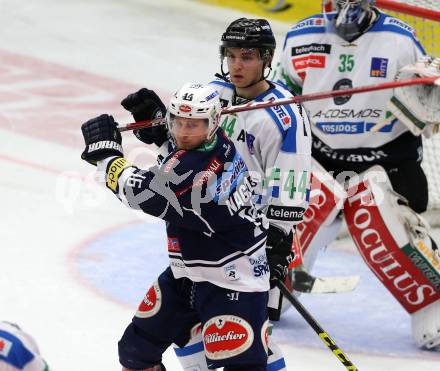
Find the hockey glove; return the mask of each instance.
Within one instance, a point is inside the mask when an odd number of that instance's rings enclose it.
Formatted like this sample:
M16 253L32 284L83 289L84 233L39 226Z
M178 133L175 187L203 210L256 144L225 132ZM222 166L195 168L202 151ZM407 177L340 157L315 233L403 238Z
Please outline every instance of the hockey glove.
M294 258L294 252L292 251L293 235L292 231L287 235L280 229L270 224L266 244L267 246L266 251L270 272L270 287L273 288L276 286L276 281L279 280L283 282L288 272L288 267Z
M85 122L81 127L86 147L81 156L81 158L90 163L96 166L96 162L111 156L123 156L123 150L121 145L122 141L121 135L117 128L118 124L114 120L112 116L104 114Z
M162 101L153 90L142 88L137 92L129 95L121 101L121 105L132 114L136 122L146 120L152 120L160 118L165 118L166 113L166 109ZM168 138L168 130L166 125L157 125L146 128L134 130L135 136L141 141L147 144L155 143L159 148Z
M440 131L440 113L438 108L440 104L440 85L438 80L436 84L432 85L418 85L395 88L393 96L388 104L391 112L416 136L422 133L428 138ZM436 77L440 79L440 58L433 58L425 56L418 60L415 64L405 66L401 68L396 76L396 80L409 80L418 77Z

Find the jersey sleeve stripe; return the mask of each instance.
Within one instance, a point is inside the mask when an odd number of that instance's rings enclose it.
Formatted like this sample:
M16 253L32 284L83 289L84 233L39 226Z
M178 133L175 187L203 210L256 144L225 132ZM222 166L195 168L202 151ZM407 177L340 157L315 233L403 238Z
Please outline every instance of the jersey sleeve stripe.
M284 129L279 119L275 113L271 108L265 108L266 112L270 115L278 128L280 132L281 136L284 136Z
M380 18L372 28L367 32L389 32L398 34L410 38L418 48L422 54L426 54L425 50L415 35L415 30L404 22L400 20L388 15L384 13L380 13Z
M290 31L287 33L285 41L283 47L284 50L288 39L292 37L308 34L318 34L327 32L325 27L317 27L315 28L307 28L298 30Z
M199 342L188 346L185 346L181 348L174 348L175 352L178 357L182 357L195 354L203 351L204 350L204 346L202 341Z
M295 153L297 152L296 141L296 126L294 127L290 127L287 131L286 137L285 135L282 145L281 150L281 151L291 153Z
M265 108L265 110L271 117L278 128L282 137L284 137L284 134L285 130L280 120L276 114L273 110L273 107L267 107L269 108ZM254 99L257 102L261 102L265 100L264 98L275 91L277 89L270 89L270 90L261 95Z
M283 134L283 143L281 149L282 151L292 153L297 153L297 144L296 140L297 128L297 117L291 106L292 105L284 105L285 108L288 113L291 120L290 123L290 127ZM277 90L274 90L274 94L279 98L285 98L284 94Z
M233 89L233 84L225 81L218 80L214 80L209 83L209 84L223 86L221 87L226 87L232 89Z

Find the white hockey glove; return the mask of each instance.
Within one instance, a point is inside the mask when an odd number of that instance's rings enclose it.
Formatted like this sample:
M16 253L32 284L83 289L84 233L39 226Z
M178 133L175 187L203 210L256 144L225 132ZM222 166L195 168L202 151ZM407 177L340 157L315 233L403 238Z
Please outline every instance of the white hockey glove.
M414 64L406 66L400 69L396 76L396 81L403 80L407 80L420 77L429 77L438 76L439 80L433 85L418 85L396 88L394 90L394 95L388 104L388 106L393 115L399 119L414 135L418 136L423 133L428 138L439 131L440 125L440 58L423 57Z

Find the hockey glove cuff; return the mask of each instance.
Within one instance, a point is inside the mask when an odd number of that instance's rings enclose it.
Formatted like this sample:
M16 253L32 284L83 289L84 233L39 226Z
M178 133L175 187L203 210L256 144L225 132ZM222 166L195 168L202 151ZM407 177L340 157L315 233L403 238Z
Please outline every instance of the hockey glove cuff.
M118 124L114 120L112 116L104 114L85 122L87 123L82 124L81 128L86 147L81 156L82 159L94 165L99 161L112 156L123 156L122 141L121 134L117 128Z
M132 114L136 122L146 120L152 120L160 118L165 118L166 114L166 108L161 100L153 90L142 88L137 92L129 95L121 101L121 105ZM166 125L156 125L147 128L134 130L135 136L141 141L147 144L151 144L153 143L160 147L168 138L168 130Z

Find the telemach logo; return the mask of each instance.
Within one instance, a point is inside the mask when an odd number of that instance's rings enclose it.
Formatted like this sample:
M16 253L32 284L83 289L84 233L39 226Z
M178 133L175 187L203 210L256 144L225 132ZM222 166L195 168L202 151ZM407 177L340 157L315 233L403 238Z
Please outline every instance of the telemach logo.
M330 54L331 50L331 45L329 44L323 44L313 43L311 44L303 45L295 47L292 47L291 52L291 56L295 56L300 55L312 53L321 53Z
M268 217L269 217L273 219L282 220L300 221L303 217L305 210L304 208L296 207L282 207L278 206L270 205L267 213Z

